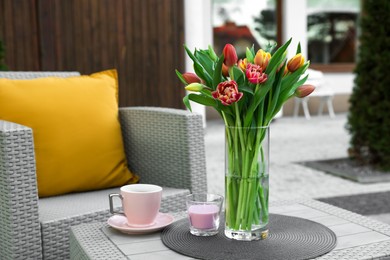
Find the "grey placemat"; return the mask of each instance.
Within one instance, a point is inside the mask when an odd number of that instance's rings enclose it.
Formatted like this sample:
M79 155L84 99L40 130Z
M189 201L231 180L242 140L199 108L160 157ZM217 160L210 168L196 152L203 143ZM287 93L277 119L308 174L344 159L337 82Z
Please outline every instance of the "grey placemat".
M215 260L220 259L226 260L233 259L255 259L268 260L310 259L325 254L335 248L336 244L336 235L328 228L318 223L305 219L275 214L270 214L269 231L269 236L266 240L254 241L237 241L229 239L224 236L224 225L222 224L219 229L219 233L215 236L209 237L199 237L192 235L189 231L188 219L179 220L163 230L161 237L164 244L171 249L177 252L194 258ZM220 223L224 223L224 219L222 215Z

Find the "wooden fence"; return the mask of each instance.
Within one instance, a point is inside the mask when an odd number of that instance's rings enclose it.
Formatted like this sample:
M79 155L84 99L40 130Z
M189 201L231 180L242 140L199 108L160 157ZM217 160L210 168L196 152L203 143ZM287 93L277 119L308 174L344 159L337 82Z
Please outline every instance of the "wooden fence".
M156 106L182 108L183 87L176 77L174 69L184 70L184 53L183 49L184 37L184 0L0 0L0 36L6 47L6 63L10 70L51 71L79 71L84 74L88 74L106 69L117 68L119 75L119 88L120 106Z

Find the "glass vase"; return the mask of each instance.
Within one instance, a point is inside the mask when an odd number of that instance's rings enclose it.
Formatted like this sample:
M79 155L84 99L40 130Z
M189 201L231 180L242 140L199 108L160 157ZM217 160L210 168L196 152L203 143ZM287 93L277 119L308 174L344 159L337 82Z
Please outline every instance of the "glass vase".
M264 239L268 237L268 222L269 218L268 209L269 185L269 127L225 127L225 150L226 154L225 159L225 234L228 238L247 241Z

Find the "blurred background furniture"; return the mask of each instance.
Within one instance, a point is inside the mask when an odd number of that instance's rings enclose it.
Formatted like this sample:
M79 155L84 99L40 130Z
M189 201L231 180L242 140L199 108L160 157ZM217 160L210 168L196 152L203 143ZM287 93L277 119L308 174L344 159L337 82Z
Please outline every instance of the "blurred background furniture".
M108 209L108 193L118 193L119 188L108 189L43 198L38 198L34 152L33 129L0 119L0 253L1 259L69 259L69 231L71 226L86 223L106 221L110 215ZM173 212L185 210L185 196L190 193L207 192L204 140L204 131L202 121L202 117L184 110L150 107L119 108L119 114L128 165L131 170L139 175L141 183L151 183L163 186L162 212ZM66 77L79 75L79 72L0 72L0 78L23 79L52 76Z
M303 98L299 98L295 97L294 100L294 107L293 116L296 117L299 115L299 109L302 105L303 112L306 119L310 119L310 115L308 103L310 98L317 97L321 100L319 100L318 114L319 116L323 114L324 105L327 105L329 116L333 118L335 116L332 102L334 95L334 91L325 84L323 77L324 77L322 72L316 70L308 69L306 74L310 74L305 84L310 84L316 87L313 93L308 96Z

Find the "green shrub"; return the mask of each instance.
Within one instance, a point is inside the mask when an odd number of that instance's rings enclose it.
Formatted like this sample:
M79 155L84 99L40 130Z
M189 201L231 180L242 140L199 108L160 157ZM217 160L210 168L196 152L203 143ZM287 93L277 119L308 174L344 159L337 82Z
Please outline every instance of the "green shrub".
M8 70L8 67L6 65L4 59L5 61L5 50L3 42L0 39L0 71Z
M359 41L360 46L357 65L354 72L356 77L353 92L350 99L350 111L349 109L347 128L351 135L349 154L353 158L364 164L369 164L384 170L390 170L390 72L389 68L390 56L390 1L386 0L364 0L360 23L361 29Z

